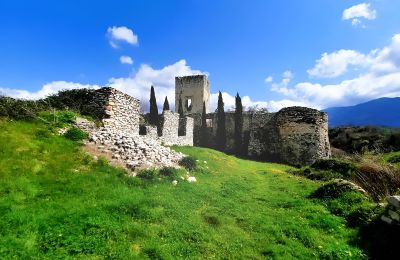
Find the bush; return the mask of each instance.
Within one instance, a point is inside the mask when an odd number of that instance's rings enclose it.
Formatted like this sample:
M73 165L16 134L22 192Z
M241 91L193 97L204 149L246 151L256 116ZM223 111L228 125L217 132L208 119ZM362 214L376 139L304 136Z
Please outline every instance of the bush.
M179 165L182 166L188 170L191 171L195 169L196 169L197 165L196 159L191 156L186 156L179 161Z
M400 154L396 154L391 156L386 160L390 163L400 163Z
M170 179L174 179L174 180L178 178L179 177L176 169L172 167L164 167L160 169L159 173L161 177L164 177Z
M67 138L74 141L79 141L88 138L88 134L80 129L75 127L71 127L73 128L68 129L66 133L63 135Z
M311 165L312 168L320 170L328 170L334 171L338 173L342 176L346 178L351 177L354 173L356 168L355 165L349 162L339 160L335 159L319 159Z
M137 177L141 178L142 179L147 180L149 181L154 180L156 179L158 175L156 170L152 169L145 169L147 170L142 170L138 172Z
M314 192L314 193L310 196L314 198L327 199L325 198L334 199L340 197L343 193L350 192L356 192L360 189L356 185L348 181L338 179L324 185L323 185Z

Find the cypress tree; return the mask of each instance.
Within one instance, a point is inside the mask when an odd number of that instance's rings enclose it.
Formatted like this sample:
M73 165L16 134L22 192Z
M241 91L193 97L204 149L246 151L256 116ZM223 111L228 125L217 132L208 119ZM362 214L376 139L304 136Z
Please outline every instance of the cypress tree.
M150 101L150 106L149 123L152 125L157 126L158 124L158 109L156 101L155 93L154 88L155 87L151 86Z
M235 130L234 134L235 146L235 151L236 155L240 155L243 141L242 141L243 121L243 108L241 98L238 92L235 99L235 118L234 116L235 122Z
M216 143L217 149L223 151L225 150L226 142L226 137L225 120L225 116L224 105L222 95L220 91L219 92L218 100L217 115L217 124Z
M170 110L169 104L167 96L166 95L163 107L163 111L167 111Z
M203 107L201 120L200 139L200 144L205 147L207 144L207 130L206 113L206 109L205 102L203 102Z
M183 118L184 114L183 116L183 108L181 94L179 97L178 111L180 118Z

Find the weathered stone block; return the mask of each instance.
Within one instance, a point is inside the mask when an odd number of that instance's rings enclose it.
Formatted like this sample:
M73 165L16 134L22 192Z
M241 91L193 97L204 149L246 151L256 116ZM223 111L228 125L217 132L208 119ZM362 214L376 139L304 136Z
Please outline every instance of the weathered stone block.
M400 208L400 196L391 196L387 198L388 203L393 206L397 208Z

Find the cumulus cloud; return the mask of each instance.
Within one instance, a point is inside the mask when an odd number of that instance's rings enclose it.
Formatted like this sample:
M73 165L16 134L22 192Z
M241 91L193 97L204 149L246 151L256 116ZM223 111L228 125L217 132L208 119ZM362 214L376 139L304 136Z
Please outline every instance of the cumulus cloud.
M131 64L129 65L133 64L133 59L129 56L121 56L120 58L120 62L123 64Z
M109 27L107 30L107 36L109 39L109 44L114 48L118 48L118 42L125 42L131 45L137 45L138 43L138 36L130 29L124 26L119 26L121 27L112 26L114 27Z
M354 51L344 52L340 51L325 55L317 62L315 67L308 72L320 76L330 76L335 75L337 69L341 72L338 75L347 70L347 65L352 64L357 68L362 67L363 69L357 76L351 79L347 79L335 84L324 85L319 83L305 82L298 83L292 87L290 87L282 83L273 83L271 90L282 94L291 100L303 103L315 108L324 108L334 106L339 106L352 105L369 100L381 97L393 97L400 96L400 34L396 34L389 45L381 49L375 49L366 54L359 53ZM341 56L352 56L355 61L351 61L351 58L338 59L334 62L329 58ZM325 59L323 57L331 57ZM341 62L336 61L341 59Z
M152 85L155 87L155 91L158 107L161 110L165 96L167 96L172 110L175 108L175 76L181 76L202 74L206 74L208 73L198 70L193 70L183 59L173 64L166 66L160 69L156 69L146 64L142 64L138 70L132 77L111 78L107 84L107 86L115 88L140 99L142 103L143 110L148 111L149 105L150 89Z
M351 20L353 26L362 25L362 19L372 20L376 19L376 10L372 9L369 3L362 3L350 7L350 8L344 10L342 14L342 19L345 20Z
M342 75L347 72L349 65L355 65L364 66L368 65L369 61L368 55L365 55L353 50L343 50L343 49L336 52L330 53L323 53L320 59L316 61L315 66L307 71L309 75L313 77L330 78L336 77Z
M29 91L21 89L3 88L0 87L0 94L15 98L26 99L31 99L35 100L43 98L56 93L62 90L79 89L86 88L97 89L101 87L99 85L83 84L73 82L61 81L52 81L54 82L46 83L39 91Z
M150 89L152 85L155 87L156 96L159 109L161 109L166 95L171 105L171 109L174 109L175 93L175 76L182 76L203 74L207 74L209 73L198 70L194 70L182 59L175 63L159 69L154 68L146 64L142 64L134 75L128 77L112 78L103 86L112 87L131 95L141 100L143 110L148 111L149 105ZM29 99L38 99L43 98L49 95L54 94L61 90L88 88L97 89L102 87L98 85L82 84L73 82L59 81L54 81L44 85L40 90L32 92L20 89L4 88L0 88L0 94L16 98Z
M264 83L271 83L273 81L273 77L271 76L267 76L269 77L266 77L264 81L266 82Z

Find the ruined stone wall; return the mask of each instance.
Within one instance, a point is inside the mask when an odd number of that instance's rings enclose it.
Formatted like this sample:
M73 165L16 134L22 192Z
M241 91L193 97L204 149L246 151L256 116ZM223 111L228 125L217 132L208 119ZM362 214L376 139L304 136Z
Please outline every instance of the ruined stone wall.
M169 145L186 145L193 146L193 118L187 117L180 119L179 114L169 111L164 111L160 117L160 134L159 138L164 144ZM179 128L183 128L184 135L179 136L178 132Z
M184 118L182 122L186 135L182 136L178 136L178 130L180 122L179 114L168 111L164 111L162 115L160 115L160 125L157 127L146 124L146 115L140 115L140 101L122 92L112 88L102 88L94 91L93 101L87 104L88 110L92 116L101 120L105 128L112 130L139 136L139 128L143 131L140 138L149 139L167 144L168 145L193 145L193 118Z
M193 75L195 76L175 77L175 112L178 112L179 104L179 99L181 96L183 109L184 114L202 113L203 105L204 101L206 105L206 113L210 113L210 84L208 79L206 75ZM187 106L187 102L189 98L192 104L190 109Z
M111 128L119 130L129 131L133 134L139 134L139 125L140 105L140 101L122 92L112 88L102 88L95 91L94 103L90 105L94 108L96 108L103 124L107 128Z
M274 114L270 114L270 117L263 119L264 115L260 115L260 120L253 120L250 135L249 151L248 154L252 157L257 157L264 160L282 162L294 165L305 165L313 163L316 159L330 157L331 154L328 136L328 122L327 113L321 112L317 110L303 107L291 107L285 108ZM258 126L256 122L260 122Z

